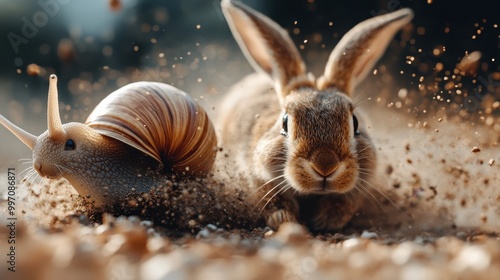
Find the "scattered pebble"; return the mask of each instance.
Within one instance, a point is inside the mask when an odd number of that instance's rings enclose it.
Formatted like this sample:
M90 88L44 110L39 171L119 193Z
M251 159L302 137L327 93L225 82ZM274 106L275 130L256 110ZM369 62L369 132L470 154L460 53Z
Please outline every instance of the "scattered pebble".
M267 238L268 238L274 235L275 232L273 230L269 230L265 232L264 236Z
M360 246L360 240L357 238L352 238L345 240L342 244L343 248L353 248L358 246L359 244Z
M301 225L294 223L283 223L285 224L281 224L276 234L276 238L286 243L301 244L307 241L309 237L308 236L307 230Z
M372 232L365 230L364 230L360 236L362 238L368 239L372 239L378 237L378 234L376 232Z
M491 261L491 257L490 257L489 253L482 248L477 246L472 246L468 245L463 247L458 254L453 260L451 264L453 269L458 272L464 271L468 269L476 270L477 271L486 269L490 265Z
M412 255L413 249L412 245L410 244L411 243L405 242L396 247L393 251L391 255L391 259L393 263L400 266L406 264L410 259Z

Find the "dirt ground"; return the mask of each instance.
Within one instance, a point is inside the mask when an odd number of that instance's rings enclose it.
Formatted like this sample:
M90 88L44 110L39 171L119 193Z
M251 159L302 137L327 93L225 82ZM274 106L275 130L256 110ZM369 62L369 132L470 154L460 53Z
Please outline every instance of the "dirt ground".
M16 273L6 270L6 262L1 263L1 279L126 279L262 279L266 278L289 279L454 279L497 279L500 272L499 207L500 192L498 131L486 125L473 125L444 117L433 116L410 121L407 116L379 106L373 106L367 113L371 119L370 131L378 148L379 163L377 177L362 213L355 218L349 227L337 233L312 235L299 225L286 224L275 233L255 219L250 219L237 193L229 191L231 184L221 185L210 181L179 185L179 192L170 194L182 201L166 205L174 213L167 222L153 217L149 220L135 216L119 217L105 215L102 219L76 212L78 199L71 197L72 190L64 181L29 186L30 192L24 193L22 215L16 224ZM0 229L1 240L8 240L9 228L4 224ZM196 218L172 218L187 213ZM186 192L194 187L207 189L202 191ZM6 222L5 212L0 221Z
M208 179L189 182L168 182L154 194L129 199L103 213L87 207L65 180L41 181L28 174L18 174L16 220L8 220L7 172L3 168L0 177L0 279L62 280L67 279L157 280L164 279L425 279L499 279L500 271L500 92L498 85L500 74L497 69L482 69L482 74L491 72L490 83L476 99L463 98L468 94L473 97L478 83L477 66L475 61L463 64L461 69L445 69L437 63L418 62L418 46L412 46L416 57L407 56L408 64L418 64L415 69L428 69L425 79L391 68L398 53L398 41L391 46L391 58L380 64L358 91L371 136L377 149L378 165L373 184L366 190L364 207L341 232L312 233L298 224L286 224L274 233L256 215L256 207L245 203L244 194L238 191L239 183L231 174L231 166L222 146L214 172ZM231 60L234 53L215 43L200 46L197 42L189 61L184 62L168 57L161 69L109 69L93 76L84 74L71 79L68 87L75 101L90 107L99 100L94 91L105 94L104 88L114 88L131 81L161 78L194 95L212 116L217 114L217 103L226 88L252 69L242 59ZM35 118L23 117L22 102L1 104L1 112L31 131L45 127L45 89L39 100L30 101L30 109L39 108ZM6 160L30 157L28 150L1 130L2 143L14 142L2 148L2 167L11 162ZM83 121L88 113L80 107L69 107L63 118ZM307 56L318 61L326 61L329 52L323 50ZM452 105L466 105L466 100L478 102L477 107L466 109ZM15 252L15 263L9 263L11 252ZM398 40L409 41L403 34ZM404 34L414 34L410 27ZM18 172L26 167L20 162Z

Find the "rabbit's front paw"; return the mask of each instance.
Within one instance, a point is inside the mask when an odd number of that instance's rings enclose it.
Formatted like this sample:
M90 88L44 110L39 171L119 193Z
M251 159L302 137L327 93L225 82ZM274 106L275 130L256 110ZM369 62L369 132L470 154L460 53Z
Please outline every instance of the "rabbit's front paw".
M318 231L336 231L341 229L349 222L356 211L356 206L353 200L345 197L326 197L320 200L318 204L318 210L312 218L311 221L311 229Z
M273 230L277 230L281 224L289 222L297 223L298 221L296 215L291 212L291 211L283 209L279 209L269 214L266 221L268 226Z

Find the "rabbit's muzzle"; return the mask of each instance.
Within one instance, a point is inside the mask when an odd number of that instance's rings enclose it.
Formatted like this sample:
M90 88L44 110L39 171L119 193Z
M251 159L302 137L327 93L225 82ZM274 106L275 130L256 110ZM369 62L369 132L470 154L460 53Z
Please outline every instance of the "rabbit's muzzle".
M356 179L358 172L358 166L356 160L351 157L339 157L331 148L325 147L320 147L313 152L309 157L296 158L291 166L289 170L293 170L295 172L285 172L288 176L288 178L293 187L301 193L306 194L347 193L355 187Z
M331 152L326 148L321 148L316 150L310 160L309 163L314 172L318 175L326 179L332 175L336 171L339 166L338 158L335 154Z

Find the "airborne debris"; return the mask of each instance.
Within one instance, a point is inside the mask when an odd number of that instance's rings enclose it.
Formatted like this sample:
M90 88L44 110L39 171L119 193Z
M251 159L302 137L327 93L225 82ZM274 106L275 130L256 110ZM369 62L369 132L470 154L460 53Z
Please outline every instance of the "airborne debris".
M26 70L28 75L33 76L39 76L43 74L41 73L45 73L45 70L43 68L36 64L33 63L28 65Z
M109 0L109 7L112 11L116 12L121 10L122 6L121 0Z
M459 70L460 75L465 76L474 76L476 73L479 66L479 64L481 56L481 52L477 51L475 51L465 55L457 66L456 68Z

